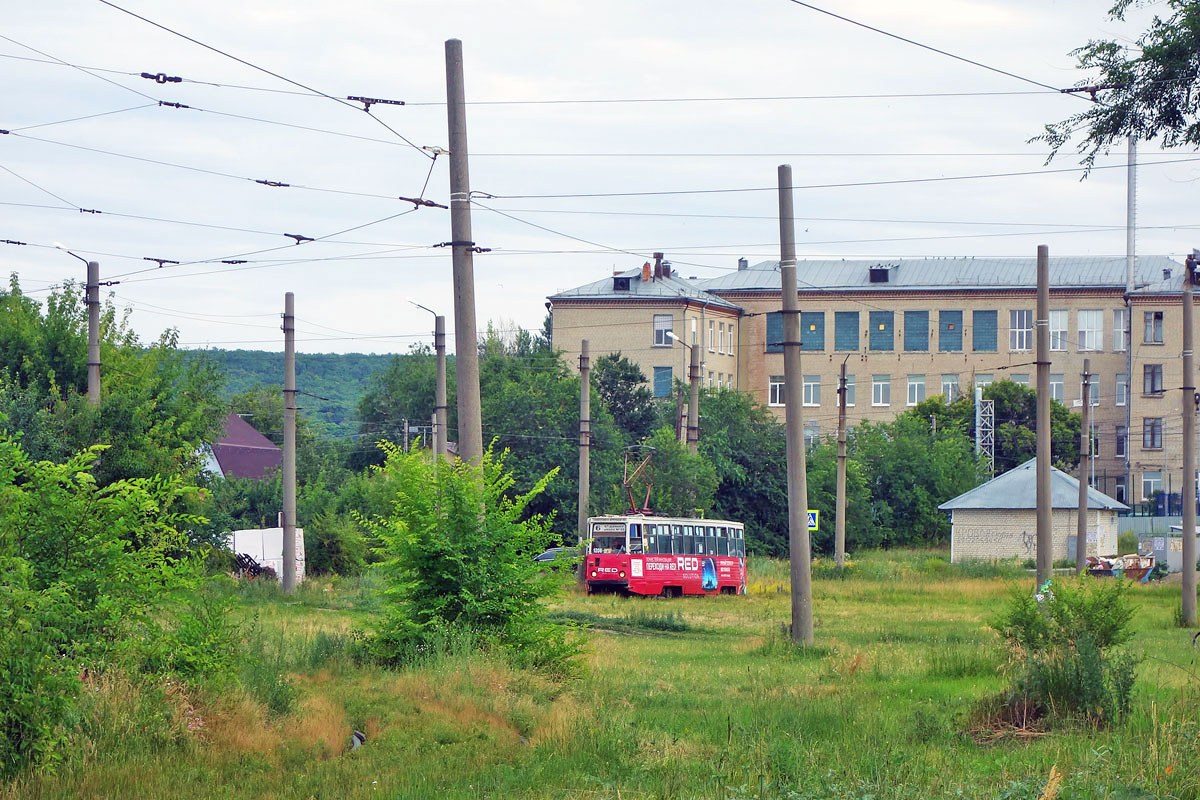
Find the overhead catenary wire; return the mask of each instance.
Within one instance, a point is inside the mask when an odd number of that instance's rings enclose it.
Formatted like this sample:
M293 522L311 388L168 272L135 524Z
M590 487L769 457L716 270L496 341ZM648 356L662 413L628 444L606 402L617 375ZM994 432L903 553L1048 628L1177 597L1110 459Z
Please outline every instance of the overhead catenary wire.
M248 67L357 111L365 110L370 118L396 136L414 150L428 159L434 157L379 118L369 112L369 107L362 109L347 100L331 95L243 59L127 9L109 0L99 0L102 4L140 20L152 26L230 59Z

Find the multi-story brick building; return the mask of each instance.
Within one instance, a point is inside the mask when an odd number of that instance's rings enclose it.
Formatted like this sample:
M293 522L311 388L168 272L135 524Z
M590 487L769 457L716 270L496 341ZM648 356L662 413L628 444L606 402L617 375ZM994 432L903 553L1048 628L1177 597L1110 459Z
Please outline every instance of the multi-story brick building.
M836 427L838 374L844 361L848 368L848 420L887 420L933 394L956 395L1004 378L1035 387L1036 259L947 258L928 259L800 261L797 268L800 307L804 413L808 437L828 435ZM1125 258L1067 257L1050 259L1051 394L1071 409L1080 408L1083 361L1090 358L1092 419L1097 446L1093 486L1123 502L1141 502L1157 492L1179 492L1182 471L1180 398L1183 265L1166 257L1142 256L1136 260L1133 290L1128 292ZM667 396L672 378L687 379L687 352L664 335L666 330L701 349L704 385L740 389L783 414L783 372L780 274L775 260L751 265L741 259L737 269L714 279L690 282L651 267L626 272L552 296L554 344L572 364L585 337L594 355L619 351L641 366L660 396Z

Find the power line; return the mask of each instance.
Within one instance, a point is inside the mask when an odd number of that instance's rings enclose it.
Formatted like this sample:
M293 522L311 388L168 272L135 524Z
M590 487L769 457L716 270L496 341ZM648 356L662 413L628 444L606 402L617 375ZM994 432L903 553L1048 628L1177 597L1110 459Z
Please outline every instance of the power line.
M119 109L60 120L23 126L9 129L11 133L52 126L59 125L113 115L150 108L159 107L159 103L147 103L140 105Z
M266 179L253 178L210 169L112 151L28 135L10 131L10 135L31 141L48 144L146 163L259 184L275 188L289 188L378 199L395 200L395 196L382 195L373 193L310 186Z
M145 93L111 80L88 69L68 62L50 54L15 40L0 33L0 38L13 44L39 54L63 65L71 67L102 81L121 89L132 93L157 104L157 99Z
M577 105L634 104L752 102L835 100L883 99L906 99L1040 95L1045 92L1019 91L990 91L986 92L926 92L802 95L732 96L668 97L616 98L576 98L509 100L481 100L467 101L466 105L479 106ZM445 101L406 102L410 106L445 106ZM1060 90L1049 86L1055 93Z
M73 208L77 208L75 204L71 203L59 195L32 181L24 177L6 166L0 165L0 169L12 175L23 182L56 199Z
M1058 93L1061 89L1039 81L940 49L829 11L802 0L789 0L795 4L848 23L926 50L999 74Z
M340 98L330 95L238 57L124 8L108 0L98 0L103 4L178 37L230 59L250 68L259 71L314 94L322 96L339 104L360 111L358 106ZM424 157L431 158L433 157L379 118L369 113L369 104L363 110L374 120Z
M738 188L687 190L664 190L621 192L567 193L553 194L499 194L473 190L472 196L495 200L522 199L560 199L696 195L765 192L777 192L779 187L742 187ZM1055 174L1087 171L1087 167L1071 167L1050 169L964 175L821 184L796 185L791 188L797 190L864 187L945 182ZM1200 161L1199 157L1145 162L1138 162L1137 166L1167 165ZM1093 170L1110 169L1127 169L1127 164L1093 166Z

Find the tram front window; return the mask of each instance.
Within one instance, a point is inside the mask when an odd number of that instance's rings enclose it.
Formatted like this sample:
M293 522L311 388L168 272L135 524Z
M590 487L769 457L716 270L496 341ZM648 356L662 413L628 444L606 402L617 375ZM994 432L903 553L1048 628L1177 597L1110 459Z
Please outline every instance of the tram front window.
M591 552L595 554L616 554L625 552L625 536L595 536L592 542Z

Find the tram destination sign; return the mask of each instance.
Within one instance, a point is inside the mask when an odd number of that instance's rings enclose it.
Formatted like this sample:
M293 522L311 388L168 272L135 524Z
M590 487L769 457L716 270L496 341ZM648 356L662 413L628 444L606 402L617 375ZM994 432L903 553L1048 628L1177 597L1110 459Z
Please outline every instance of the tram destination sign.
M593 523L592 530L593 533L625 533L625 527L624 523L601 523Z

